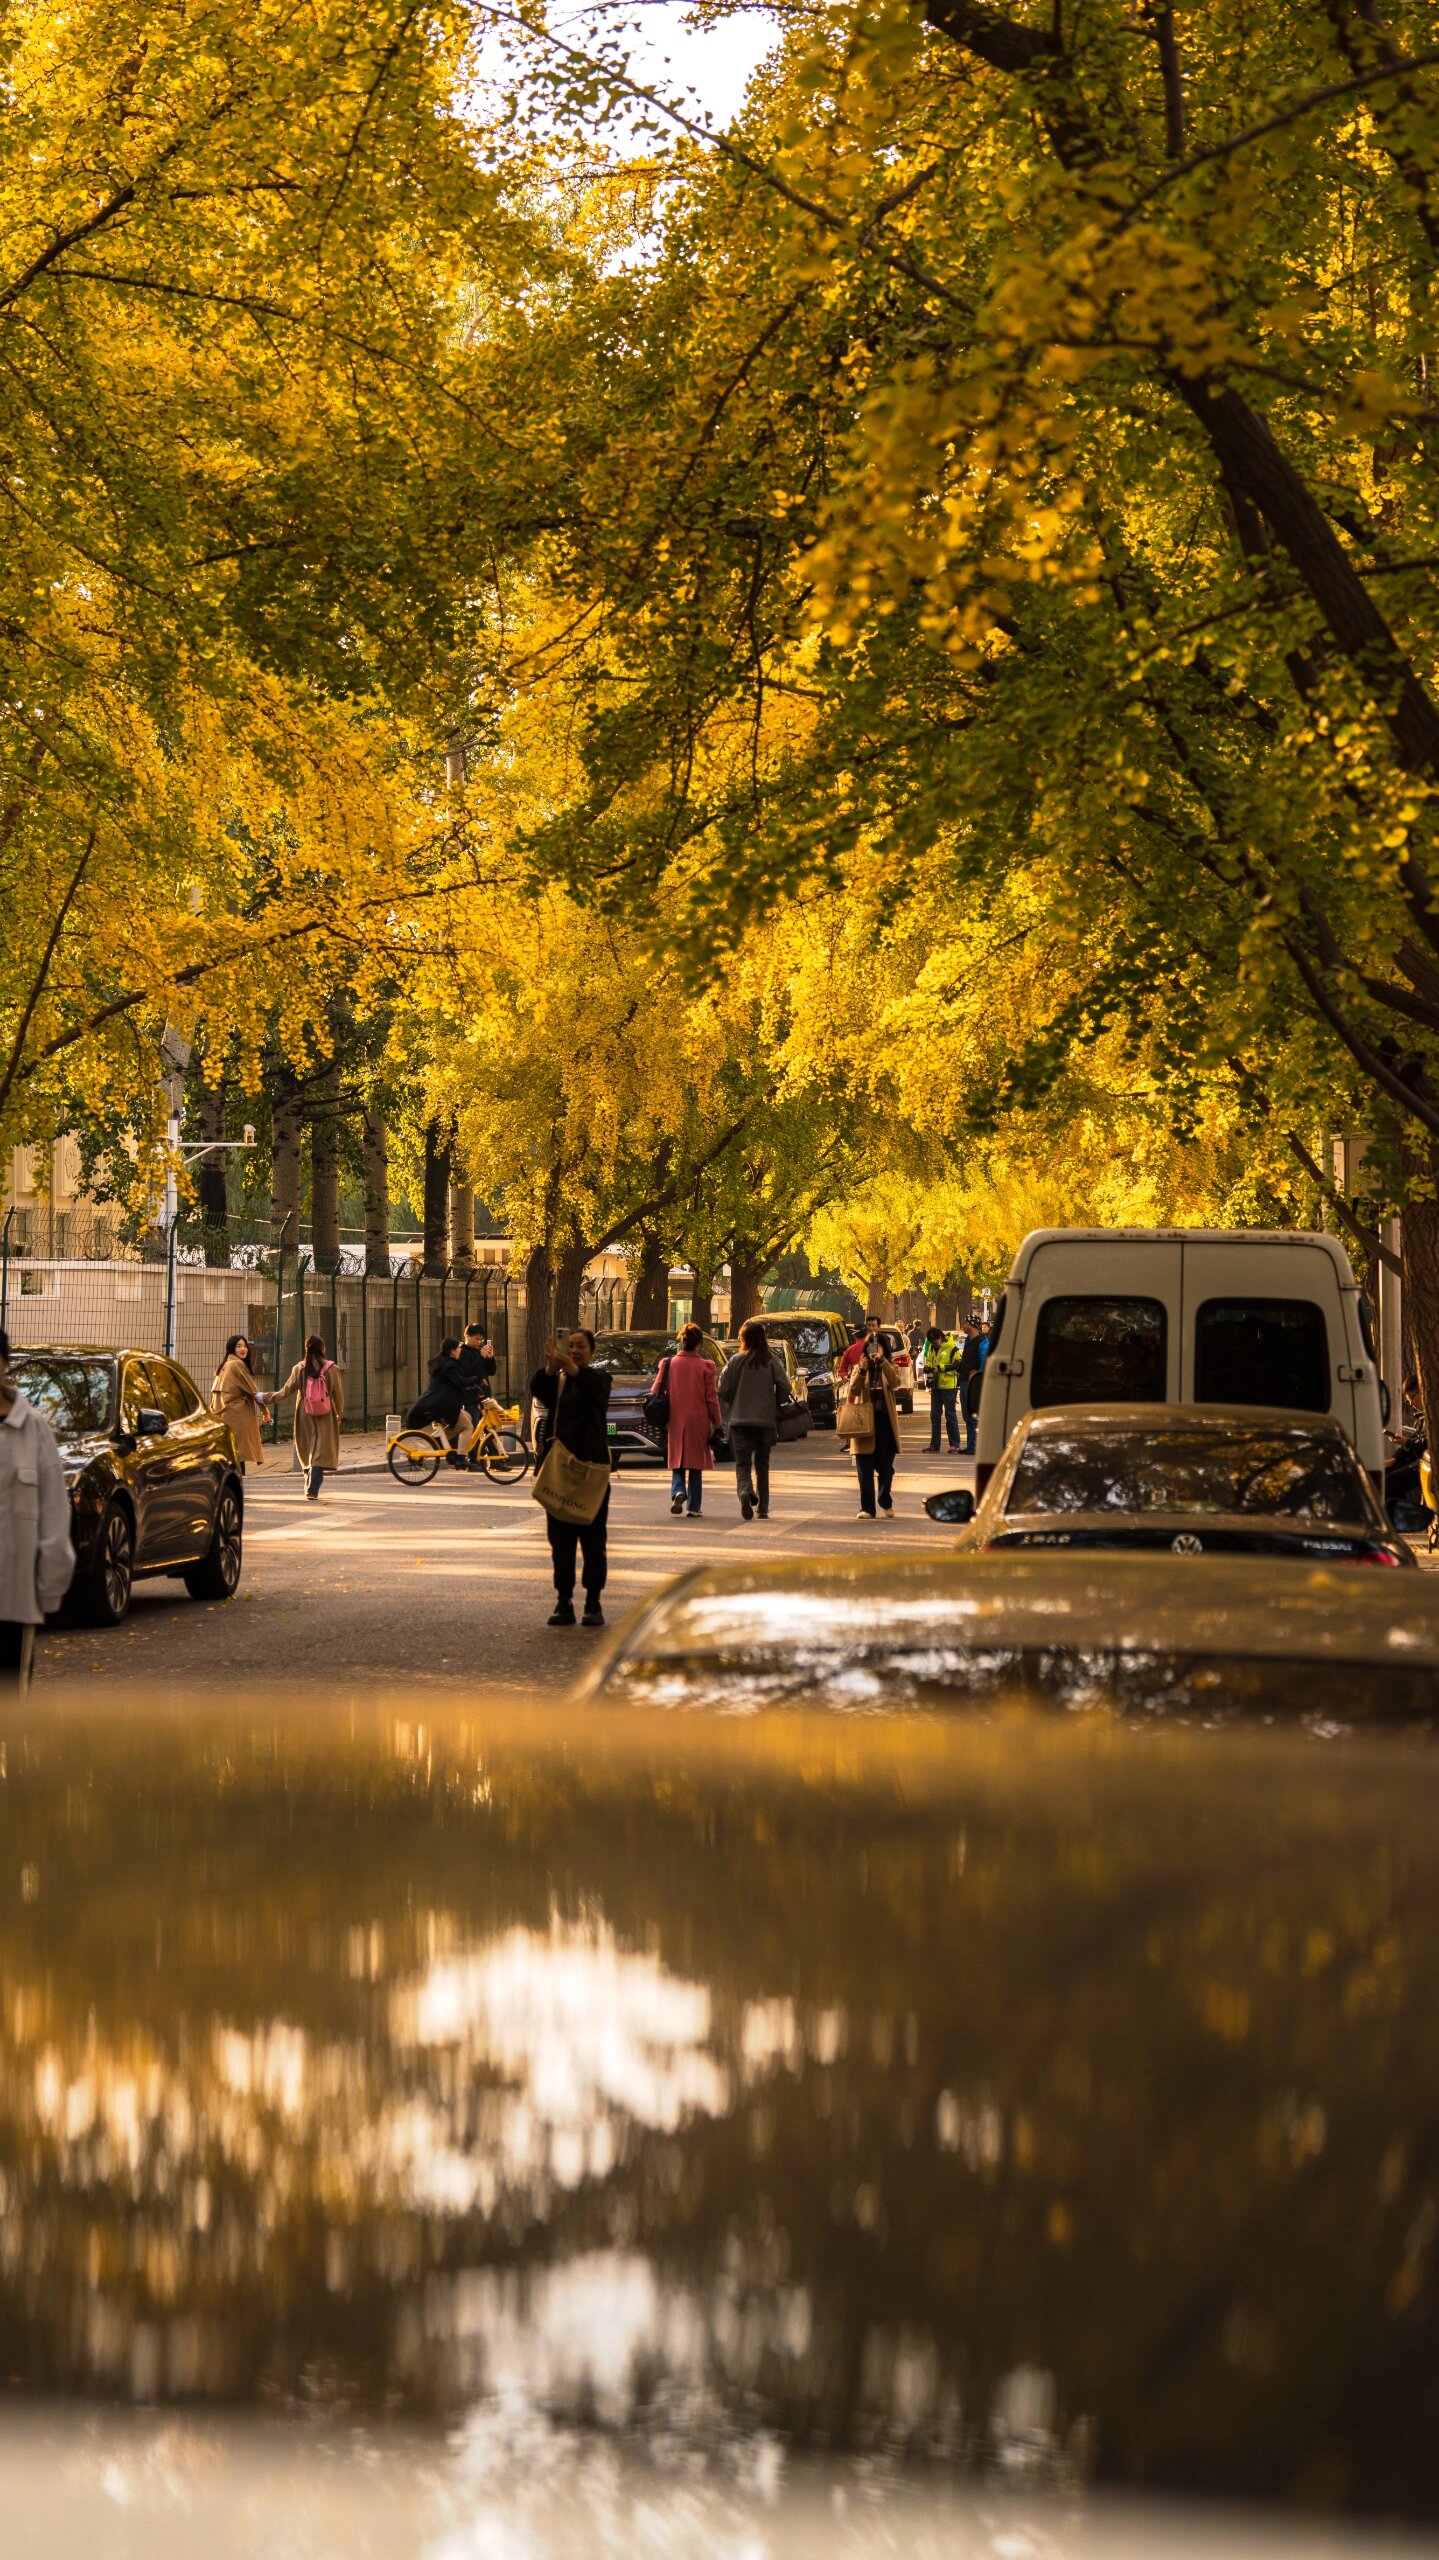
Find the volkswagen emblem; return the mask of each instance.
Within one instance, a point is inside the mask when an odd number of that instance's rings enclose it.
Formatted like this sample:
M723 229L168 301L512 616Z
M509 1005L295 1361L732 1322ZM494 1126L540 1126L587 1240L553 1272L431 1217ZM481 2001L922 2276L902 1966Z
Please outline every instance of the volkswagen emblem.
M1198 1534L1190 1532L1181 1532L1172 1539L1171 1551L1176 1555L1195 1556L1203 1553L1202 1539Z

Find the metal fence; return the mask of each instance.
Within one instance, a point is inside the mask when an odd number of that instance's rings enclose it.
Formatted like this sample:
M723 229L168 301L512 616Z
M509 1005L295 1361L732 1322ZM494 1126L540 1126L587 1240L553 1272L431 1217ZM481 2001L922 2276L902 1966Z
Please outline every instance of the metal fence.
M525 1285L502 1266L465 1263L427 1272L417 1264L379 1275L317 1269L309 1251L225 1239L225 1258L180 1235L154 1235L102 1258L78 1254L51 1258L15 1248L9 1219L0 1220L0 1325L17 1347L50 1345L149 1350L175 1357L206 1394L227 1340L240 1333L249 1339L257 1381L275 1387L301 1357L307 1333L321 1333L342 1374L348 1427L380 1428L389 1413L402 1413L426 1384L429 1364L443 1339L477 1322L494 1343L500 1394L510 1402L524 1389Z

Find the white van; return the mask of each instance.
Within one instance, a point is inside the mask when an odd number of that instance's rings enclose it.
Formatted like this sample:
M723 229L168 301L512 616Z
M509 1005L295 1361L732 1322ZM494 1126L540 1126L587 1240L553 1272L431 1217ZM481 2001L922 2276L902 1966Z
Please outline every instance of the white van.
M993 1320L977 1432L977 1485L981 1493L1013 1427L1033 1408L1113 1402L1254 1404L1334 1415L1348 1432L1365 1467L1378 1478L1386 1457L1376 1350L1368 1310L1341 1245L1327 1234L1266 1230L1051 1229L1031 1232L1019 1248Z

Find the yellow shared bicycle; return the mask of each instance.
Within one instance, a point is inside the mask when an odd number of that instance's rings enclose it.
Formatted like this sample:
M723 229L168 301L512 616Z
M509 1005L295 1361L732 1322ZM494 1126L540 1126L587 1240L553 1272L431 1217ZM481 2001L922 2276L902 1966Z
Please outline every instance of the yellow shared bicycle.
M520 1407L501 1407L494 1399L485 1399L473 1432L452 1451L447 1434L437 1423L405 1427L387 1443L386 1460L398 1482L417 1486L431 1481L442 1464L453 1457L461 1464L500 1482L517 1482L526 1474L534 1456L520 1430Z

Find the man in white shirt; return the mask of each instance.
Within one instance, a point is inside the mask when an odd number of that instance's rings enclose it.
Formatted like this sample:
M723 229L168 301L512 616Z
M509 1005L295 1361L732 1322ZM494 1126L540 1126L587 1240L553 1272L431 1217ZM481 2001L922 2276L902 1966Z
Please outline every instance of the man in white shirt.
M35 1628L64 1599L74 1568L69 1498L63 1466L48 1421L11 1385L9 1337L0 1331L0 1687L27 1684L33 1658Z

